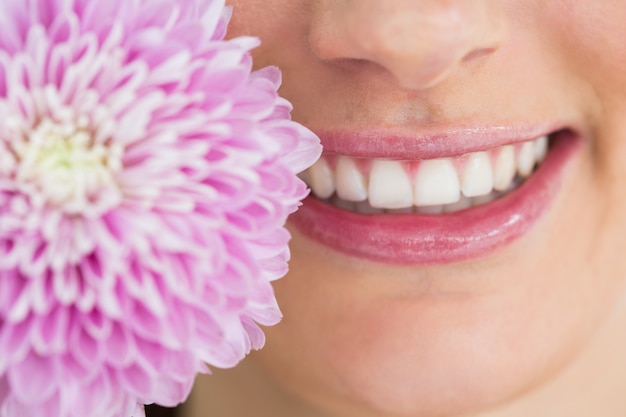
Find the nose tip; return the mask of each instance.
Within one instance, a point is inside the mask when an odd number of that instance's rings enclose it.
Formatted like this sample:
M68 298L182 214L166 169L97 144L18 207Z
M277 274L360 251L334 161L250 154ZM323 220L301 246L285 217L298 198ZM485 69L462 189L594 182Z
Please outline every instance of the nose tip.
M412 89L430 88L448 77L463 63L490 54L499 48L505 36L504 18L496 6L490 7L491 0L478 0L470 2L466 0L321 0L311 24L310 45L316 56L323 61L349 60L363 62L383 68L393 75L400 87Z

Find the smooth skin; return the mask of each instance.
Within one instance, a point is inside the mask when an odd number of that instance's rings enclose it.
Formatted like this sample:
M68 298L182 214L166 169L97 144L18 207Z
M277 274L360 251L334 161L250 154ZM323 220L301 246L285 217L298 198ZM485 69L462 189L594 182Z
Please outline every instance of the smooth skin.
M259 36L264 44L254 52L255 66L278 65L283 72L282 94L294 104L293 118L316 131L341 128L347 130L398 128L411 132L426 124L438 126L487 126L564 121L586 133L584 148L568 167L560 193L546 216L523 239L484 259L435 267L396 267L348 257L307 239L293 228L291 273L274 285L285 319L267 332L267 345L236 368L199 380L185 416L254 417L622 417L626 415L626 116L626 9L623 0L233 0L234 12L230 36L245 34Z

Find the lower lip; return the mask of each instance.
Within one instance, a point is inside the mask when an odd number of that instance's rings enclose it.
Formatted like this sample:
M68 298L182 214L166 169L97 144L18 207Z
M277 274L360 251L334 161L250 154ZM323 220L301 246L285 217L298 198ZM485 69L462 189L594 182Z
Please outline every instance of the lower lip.
M326 246L348 255L367 260L398 265L432 265L453 263L485 257L513 242L527 233L549 209L562 184L566 168L582 148L580 138L567 130L554 135L552 147L546 159L532 176L518 189L502 198L490 203L454 213L440 215L398 214L367 215L343 210L311 197L306 198L303 205L290 219L291 223L306 236Z

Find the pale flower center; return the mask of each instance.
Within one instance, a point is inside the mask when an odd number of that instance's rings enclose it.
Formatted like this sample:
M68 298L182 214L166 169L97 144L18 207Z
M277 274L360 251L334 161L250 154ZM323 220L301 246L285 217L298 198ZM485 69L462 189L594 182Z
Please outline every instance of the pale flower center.
M87 121L81 120L77 123L56 123L45 119L29 134L27 140L21 143L15 150L20 161L17 176L18 181L35 185L48 204L58 207L69 213L81 213L93 206L98 206L99 200L105 195L111 196L111 190L118 194L113 174L121 169L121 147L94 144L92 135L87 129Z

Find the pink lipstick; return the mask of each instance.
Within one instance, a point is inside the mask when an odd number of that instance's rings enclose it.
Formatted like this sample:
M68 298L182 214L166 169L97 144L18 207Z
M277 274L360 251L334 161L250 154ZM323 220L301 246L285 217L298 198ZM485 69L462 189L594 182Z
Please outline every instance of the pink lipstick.
M401 265L432 265L459 262L485 257L525 235L549 210L560 188L568 165L580 151L582 142L580 135L571 130L565 129L550 135L551 147L546 158L536 171L518 188L499 199L486 204L451 213L432 215L413 213L390 214L365 214L341 209L311 196L307 198L299 211L290 218L290 222L309 238L345 254L372 261ZM459 141L452 152L449 145L447 155L442 145L417 141L412 144L414 154L418 154L424 159L463 153L479 145L465 145ZM513 131L507 132L509 136L500 134L480 144L484 150L490 145L494 146L522 141L540 133L539 127L536 133L530 133L526 136L513 136ZM391 143L390 152L379 151L377 157L387 157L400 156L403 147L405 159L407 146L393 139L380 144ZM342 141L336 140L329 145L332 151L341 151ZM351 150L350 155L364 156L364 152ZM380 146L369 141L369 150Z

